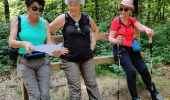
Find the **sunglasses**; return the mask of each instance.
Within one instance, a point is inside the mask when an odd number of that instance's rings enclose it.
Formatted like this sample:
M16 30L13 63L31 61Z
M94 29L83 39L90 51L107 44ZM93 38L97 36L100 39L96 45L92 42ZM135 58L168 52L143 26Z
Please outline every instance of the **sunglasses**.
M32 11L36 11L39 10L37 11L42 12L44 9L41 7L37 8L39 7L32 6L34 7L31 7Z
M77 33L81 33L81 31L80 26L78 22L76 22L75 24L76 30L79 32Z
M119 8L119 10L121 13L124 9L124 12L126 12L130 9L126 8Z

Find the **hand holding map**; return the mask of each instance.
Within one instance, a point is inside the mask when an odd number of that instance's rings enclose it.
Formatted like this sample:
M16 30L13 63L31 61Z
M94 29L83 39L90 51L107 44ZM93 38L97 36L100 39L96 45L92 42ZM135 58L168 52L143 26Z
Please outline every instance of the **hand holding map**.
M61 43L57 45L55 44L48 44L42 45L32 46L31 49L35 51L38 51L46 53L50 55L52 55L53 52L61 49L62 47L62 43Z

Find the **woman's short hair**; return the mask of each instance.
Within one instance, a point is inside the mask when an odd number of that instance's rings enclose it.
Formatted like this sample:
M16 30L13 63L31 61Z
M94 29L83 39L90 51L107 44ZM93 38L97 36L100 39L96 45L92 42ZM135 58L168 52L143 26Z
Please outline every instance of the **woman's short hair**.
M65 4L67 5L73 2L77 2L81 4L83 7L85 4L85 0L65 0Z
M45 0L25 0L26 7L27 5L28 7L34 2L38 2L38 4L44 7L45 5Z

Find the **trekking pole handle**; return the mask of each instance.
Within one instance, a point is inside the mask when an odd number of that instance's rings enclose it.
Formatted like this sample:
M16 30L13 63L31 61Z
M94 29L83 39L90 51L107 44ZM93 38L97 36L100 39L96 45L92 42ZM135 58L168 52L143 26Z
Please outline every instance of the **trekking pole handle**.
M120 41L121 40L122 42L123 38L121 34L117 36L117 39ZM120 42L116 44L122 45L121 44L121 43Z
M149 43L150 43L154 42L152 41L152 37L149 37Z

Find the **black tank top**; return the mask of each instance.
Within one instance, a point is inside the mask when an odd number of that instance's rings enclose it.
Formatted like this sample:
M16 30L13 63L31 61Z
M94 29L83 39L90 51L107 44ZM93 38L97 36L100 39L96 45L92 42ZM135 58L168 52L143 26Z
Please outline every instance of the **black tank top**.
M81 13L81 18L77 24L68 13L65 13L65 24L62 31L63 33L64 43L64 47L68 48L70 52L68 54L64 55L61 56L62 59L65 59L69 61L76 62L82 62L91 58L93 58L92 50L90 48L90 29L89 18L87 14Z

